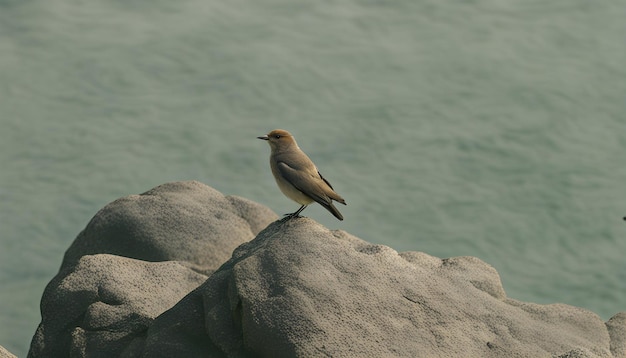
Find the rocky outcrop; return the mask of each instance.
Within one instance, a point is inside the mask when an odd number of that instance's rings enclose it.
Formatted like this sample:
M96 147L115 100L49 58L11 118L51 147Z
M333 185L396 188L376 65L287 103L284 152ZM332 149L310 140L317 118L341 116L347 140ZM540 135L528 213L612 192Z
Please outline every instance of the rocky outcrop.
M284 357L298 356L371 357L395 356L404 357L614 357L626 344L623 338L614 341L610 328L593 312L562 304L539 305L506 298L496 270L474 257L461 257L443 260L418 252L398 253L386 246L371 244L341 231L332 232L312 220L301 218L272 224L252 241L241 246L233 253L233 257L202 285L154 323L147 332L147 340L134 352L127 351L129 356L166 357L178 352L188 357L249 356ZM200 337L183 333L190 328L205 330ZM185 312L195 312L200 316L176 319Z
M193 181L164 184L140 195L133 195L114 201L98 212L67 250L60 271L47 287L41 301L42 320L32 340L29 357L63 357L72 356L109 357L116 356L136 338L144 334L154 319L177 303L180 299L206 280L208 276L230 257L236 247L252 238L278 216L266 207L239 197L226 196L203 184Z
M112 202L99 211L66 251L61 270L74 266L83 255L106 253L147 261L178 261L200 272L210 274L229 258L233 250L242 243L250 240L272 221L278 218L269 208L237 196L225 196L214 189L195 181L164 184L140 195L131 195Z
M42 300L42 320L31 346L30 356L121 357L207 357L256 356L279 357L304 356L361 357L366 356L435 357L623 357L626 350L626 313L619 313L605 323L590 311L562 304L544 305L522 302L506 297L497 273L491 266L473 257L441 259L418 252L399 253L386 246L371 244L342 231L331 231L310 219L298 218L271 222L278 217L262 206L239 199L240 205L199 183L176 183L159 187L149 192L169 199L148 198L158 214L142 215L143 210L122 205L123 213L116 212L117 201L104 208L79 236L66 255L63 268L48 286ZM216 257L210 246L233 238L232 229L236 234L247 233L232 254ZM168 209L186 223L182 226L174 222L152 229L150 222L132 223L169 217ZM211 252L184 252L187 244L196 251L200 247ZM149 246L153 252L142 254L136 247ZM111 241L111 248L104 242L92 242L90 238ZM182 209L189 202L194 202L195 210ZM184 219L185 214L197 215L196 219ZM252 240L255 230L267 226ZM172 236L178 243L163 243ZM143 200L133 197L120 202Z

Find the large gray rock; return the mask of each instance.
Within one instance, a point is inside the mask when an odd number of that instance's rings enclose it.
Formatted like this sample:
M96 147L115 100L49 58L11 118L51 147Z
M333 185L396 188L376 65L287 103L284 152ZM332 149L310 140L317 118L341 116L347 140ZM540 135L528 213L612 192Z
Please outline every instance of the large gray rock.
M153 320L206 280L208 276L230 257L234 248L251 239L278 216L264 206L242 198L226 196L203 184L191 181L164 184L140 195L134 195L116 200L98 212L76 239L67 251L60 271L47 286L41 301L42 320L32 340L29 357L116 357L137 337L143 336Z
M605 323L592 312L563 304L539 305L507 298L495 269L474 257L439 259L420 252L399 253L386 246L371 244L341 231L330 231L311 219L301 218L271 222L278 217L267 208L243 199L225 196L198 182L164 184L143 195L120 199L101 210L71 246L58 275L49 284L42 299L42 322L34 336L29 357L236 357L257 356L276 357L309 356L358 357L368 356L429 357L625 357L626 348L626 312L618 314Z
M33 339L29 355L35 357L65 357L70 356L111 357L118 356L135 337L143 335L156 317L173 306L188 293L206 280L207 276L197 273L175 261L157 262L148 262L106 254L83 256L73 268L55 277L47 287L42 298L42 321Z
M183 356L187 357L262 356L266 357L321 356L343 357L384 356L415 357L621 357L625 347L623 314L617 315L606 324L592 312L563 304L541 305L517 301L506 297L497 273L491 266L473 257L462 257L442 260L419 252L398 253L386 246L371 244L341 231L330 231L308 218L273 223L254 240L240 246L229 260L202 285L170 310L156 319L144 337L125 352L126 356L160 357Z
M89 254L106 253L128 257L146 261L165 261L170 260L184 262L198 271L210 274L229 258L233 250L242 243L250 240L278 216L267 207L240 197L224 195L209 186L196 181L165 183L140 195L131 195L114 201L99 211L78 236L66 252L61 269L75 265L81 257Z

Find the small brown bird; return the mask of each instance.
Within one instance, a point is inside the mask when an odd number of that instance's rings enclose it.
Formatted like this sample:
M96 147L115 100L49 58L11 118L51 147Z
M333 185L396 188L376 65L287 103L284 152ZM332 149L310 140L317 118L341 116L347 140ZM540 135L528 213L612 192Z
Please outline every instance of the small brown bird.
M256 138L268 141L271 148L270 163L271 169L280 190L289 198L302 205L296 212L287 215L291 217L296 217L310 204L314 201L320 204L340 220L343 220L343 216L333 204L333 200L345 205L345 200L335 192L331 185L319 172L316 166L310 159L298 146L293 136L285 130L276 129L265 135Z

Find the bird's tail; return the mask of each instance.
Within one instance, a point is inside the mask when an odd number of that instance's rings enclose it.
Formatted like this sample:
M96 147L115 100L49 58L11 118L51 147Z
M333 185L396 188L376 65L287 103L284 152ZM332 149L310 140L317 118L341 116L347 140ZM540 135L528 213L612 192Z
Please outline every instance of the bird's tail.
M338 219L341 220L343 220L343 216L333 204L332 201L327 202L318 202Z

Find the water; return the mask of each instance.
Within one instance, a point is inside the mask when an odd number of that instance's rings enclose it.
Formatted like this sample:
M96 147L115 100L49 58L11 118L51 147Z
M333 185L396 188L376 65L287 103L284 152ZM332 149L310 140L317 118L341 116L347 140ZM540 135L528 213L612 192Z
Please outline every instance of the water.
M441 257L474 255L497 267L509 297L541 303L562 302L590 309L605 319L626 308L625 203L626 91L625 2L546 1L345 1L152 1L0 1L0 239L0 345L23 357L39 320L39 301L46 283L57 273L64 251L97 210L118 197L142 192L167 181L196 179L225 193L243 196L271 207L278 213L292 212L298 205L281 196L269 173L267 144L254 138L275 128L288 128L349 205L341 208L346 220L340 223L320 207L309 207L305 214L332 228L344 229L368 241L386 244L399 251L417 250Z

